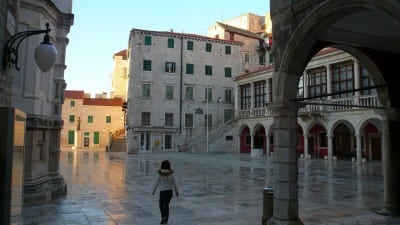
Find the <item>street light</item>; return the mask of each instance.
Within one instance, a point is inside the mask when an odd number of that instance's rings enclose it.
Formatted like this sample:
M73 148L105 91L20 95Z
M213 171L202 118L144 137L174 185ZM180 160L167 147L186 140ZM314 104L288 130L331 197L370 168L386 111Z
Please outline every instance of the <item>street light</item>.
M46 23L46 30L41 30L25 31L17 33L11 37L6 43L4 48L3 57L3 68L10 67L13 63L18 71L20 69L18 66L18 59L19 47L22 41L27 37L39 34L45 33L44 39L42 43L37 47L36 47L34 55L37 66L41 69L41 71L45 72L49 71L54 64L56 60L57 54L57 49L50 43L49 39L50 39L48 34L51 30L49 27L49 23Z

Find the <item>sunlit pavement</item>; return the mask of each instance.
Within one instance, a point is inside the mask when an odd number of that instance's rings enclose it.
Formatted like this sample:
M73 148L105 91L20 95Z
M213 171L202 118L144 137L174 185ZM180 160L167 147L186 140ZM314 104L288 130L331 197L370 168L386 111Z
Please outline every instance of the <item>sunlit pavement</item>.
M157 172L163 159L169 159L175 172L181 193L178 199L174 196L171 202L169 225L261 225L262 209L262 191L270 177L271 160L266 158L251 158L250 155L236 154L206 155L182 153L168 153L127 155L126 153L107 153L103 151L74 151L70 150L61 152L60 169L68 185L68 195L45 205L24 207L22 218L13 218L14 224L89 224L93 225L104 224L154 225L160 223L160 215L158 207L158 196L151 195ZM305 224L328 224L332 225L347 224L380 224L400 224L400 219L381 216L375 213L383 205L383 184L381 162L369 162L358 165L349 161L335 161L332 165L323 160L308 160L300 159L299 164L299 199L300 217Z

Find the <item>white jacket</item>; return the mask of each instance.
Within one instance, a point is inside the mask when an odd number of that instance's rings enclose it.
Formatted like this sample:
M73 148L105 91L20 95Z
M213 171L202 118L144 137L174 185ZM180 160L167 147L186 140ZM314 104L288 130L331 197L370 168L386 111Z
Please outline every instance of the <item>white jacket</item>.
M159 187L159 190L162 191L170 190L174 190L176 195L179 195L178 187L177 187L175 178L173 170L169 170L161 169L163 170L159 170L158 173L159 175L157 179L152 193L155 194L156 189Z

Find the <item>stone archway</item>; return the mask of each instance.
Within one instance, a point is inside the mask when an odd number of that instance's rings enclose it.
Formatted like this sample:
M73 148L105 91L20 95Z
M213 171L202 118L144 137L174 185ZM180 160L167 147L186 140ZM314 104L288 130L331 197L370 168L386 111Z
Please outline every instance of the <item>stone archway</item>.
M400 165L394 163L400 159L400 153L395 150L395 146L400 146L400 140L394 136L396 132L400 132L400 98L396 98L396 89L400 88L400 76L394 76L390 71L400 71L400 44L395 42L400 38L400 2L396 1L351 0L309 1L305 0L291 1L271 0L271 17L273 26L275 66L275 71L273 75L274 93L275 102L271 105L273 112L275 129L276 169L275 183L277 187L275 194L273 218L268 221L268 225L277 224L303 224L298 216L297 157L294 156L296 147L296 121L299 105L292 100L296 99L298 81L307 63L315 53L327 46L339 46L344 49L358 53L357 58L370 71L376 71L374 80L375 84L385 84L387 89L377 91L382 103L391 108L383 113L387 121L384 125L383 132L385 188L383 213L400 215L400 194L396 190L400 189L400 182L395 179L395 172L400 170ZM367 24L371 21L378 25L374 27L364 25L362 21ZM377 27L384 30L378 33ZM374 39L377 34L380 38Z

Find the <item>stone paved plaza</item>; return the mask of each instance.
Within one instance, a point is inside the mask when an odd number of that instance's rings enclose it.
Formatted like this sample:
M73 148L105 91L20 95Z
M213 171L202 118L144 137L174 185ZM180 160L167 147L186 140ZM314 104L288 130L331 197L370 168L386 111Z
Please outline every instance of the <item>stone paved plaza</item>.
M271 171L271 158L252 158L247 154L223 154L213 155L181 153L167 153L127 155L126 153L107 153L103 151L75 151L69 150L61 152L60 169L68 185L68 195L53 202L24 208L22 218L13 218L13 224L46 224L50 225L67 224L101 224L154 225L160 223L160 215L158 207L158 196L151 195L157 172L163 159L169 159L175 172L182 195L171 200L169 225L261 225L262 209L262 192L265 185L270 183ZM400 224L400 218L384 217L375 213L383 204L383 184L381 162L369 162L358 165L349 161L336 161L331 164L324 160L308 160L300 159L299 164L299 195L300 217L305 224L328 224L332 225L347 224L367 225Z

